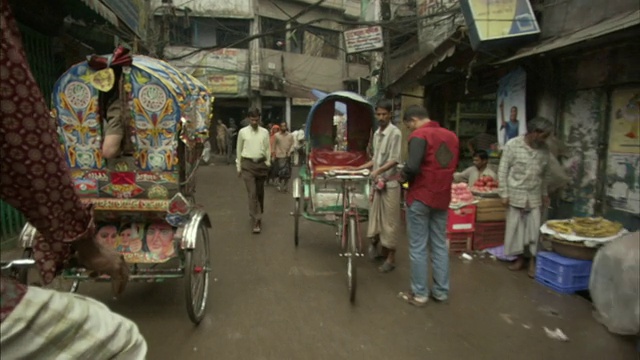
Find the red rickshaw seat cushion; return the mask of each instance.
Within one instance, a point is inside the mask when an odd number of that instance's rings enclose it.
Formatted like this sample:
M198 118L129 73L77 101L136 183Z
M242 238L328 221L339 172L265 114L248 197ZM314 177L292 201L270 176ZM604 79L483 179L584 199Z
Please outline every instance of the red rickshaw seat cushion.
M309 158L312 171L314 176L335 169L353 166L354 167L363 165L369 160L366 151L336 151L325 149L315 149L311 151Z

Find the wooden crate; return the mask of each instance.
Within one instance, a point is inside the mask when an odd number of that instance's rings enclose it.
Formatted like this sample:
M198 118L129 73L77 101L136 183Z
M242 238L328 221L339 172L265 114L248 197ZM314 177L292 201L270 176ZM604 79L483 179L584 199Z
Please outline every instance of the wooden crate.
M476 218L476 223L487 222L498 222L506 220L506 207L502 204L502 200L499 198L484 198L479 201L477 205Z

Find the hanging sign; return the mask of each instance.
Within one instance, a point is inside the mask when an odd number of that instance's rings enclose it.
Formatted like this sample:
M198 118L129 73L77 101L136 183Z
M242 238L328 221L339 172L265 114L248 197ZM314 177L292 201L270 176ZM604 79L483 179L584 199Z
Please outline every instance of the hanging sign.
M349 54L380 49L384 47L383 35L381 26L373 26L369 27L361 28L345 31L344 36L346 48L346 52Z

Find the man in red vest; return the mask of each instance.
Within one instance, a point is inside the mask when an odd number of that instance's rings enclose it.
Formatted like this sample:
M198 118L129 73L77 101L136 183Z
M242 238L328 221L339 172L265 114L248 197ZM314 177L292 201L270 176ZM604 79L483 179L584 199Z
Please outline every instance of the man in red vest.
M431 250L434 283L431 295L436 301L444 301L448 299L449 283L449 260L446 239L446 228L453 178L459 159L459 140L453 132L443 128L436 122L431 120L426 109L419 106L410 106L404 113L404 124L413 131L409 137L409 156L403 171L405 179L409 181L409 190L407 196L407 217L409 244L411 279L411 291L398 293L400 298L415 306L423 306L427 303L429 295L428 282L428 249Z

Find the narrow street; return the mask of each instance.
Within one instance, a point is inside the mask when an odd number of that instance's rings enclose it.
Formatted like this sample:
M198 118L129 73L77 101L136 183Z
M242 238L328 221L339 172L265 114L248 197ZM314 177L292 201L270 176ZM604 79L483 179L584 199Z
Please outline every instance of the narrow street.
M339 258L332 227L302 221L300 247L293 247L290 194L281 194L269 186L265 201L266 215L262 234L252 236L247 214L244 185L236 179L233 166L217 164L202 168L199 174L199 200L209 212L213 224L212 239L213 272L207 315L199 327L194 327L187 317L182 281L153 284L132 283L120 299L112 301L107 284L81 283L79 293L96 297L118 312L136 321L149 344L149 359L472 359L518 358L523 359L637 359L634 342L611 334L592 318L590 302L580 297L558 295L529 279L524 272L513 274L501 263L479 258L467 264L452 256L451 280L452 290L449 304L430 303L424 308L414 308L396 299L397 291L407 290L409 277L406 240L402 240L399 252L399 267L390 274L379 274L371 263L363 259L359 263L357 303L353 307L348 300L344 260ZM570 339L569 343L549 339L543 330L545 326L551 329L560 328Z

